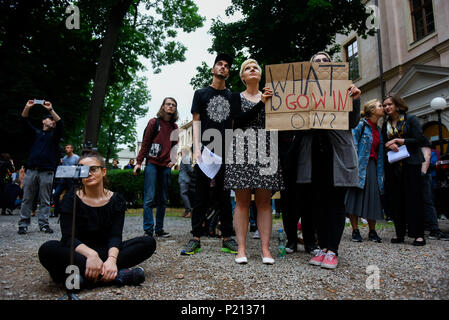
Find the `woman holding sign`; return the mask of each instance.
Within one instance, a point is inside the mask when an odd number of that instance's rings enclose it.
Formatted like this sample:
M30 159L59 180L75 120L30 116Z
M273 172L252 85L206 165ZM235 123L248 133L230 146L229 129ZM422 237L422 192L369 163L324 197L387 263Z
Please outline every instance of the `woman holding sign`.
M257 209L257 224L261 242L262 260L263 264L273 264L274 260L270 252L269 245L272 229L272 219L271 200L272 192L284 189L283 181L277 155L277 146L273 145L270 136L265 130L265 111L264 107L266 100L272 96L271 89L265 88L263 93L259 91L259 83L261 79L262 71L256 60L250 59L242 63L240 70L240 76L247 89L241 93L233 93L231 99L231 117L234 122L233 126L234 130L232 142L232 151L227 153L225 176L225 188L235 190L236 205L234 215L234 224L238 245L238 252L235 261L240 264L247 264L246 249L246 238L249 222L249 209L253 192Z
M298 151L296 181L299 186L299 197L307 205L301 216L311 219L312 215L317 225L318 244L320 248L309 262L312 265L318 266L329 269L335 269L338 264L338 251L345 224L345 207L344 200L348 187L354 187L358 185L358 176L357 161L351 129L359 123L360 117L360 101L361 91L353 85L348 90L350 96L353 100L353 111L349 112L349 130L307 130L298 132L293 143ZM330 63L330 57L321 51L312 57L311 62L316 63Z
M412 245L419 246L424 246L426 243L424 237L423 204L421 186L421 170L422 164L425 160L421 148L425 145L426 141L422 131L420 123L416 116L407 114L408 107L403 99L396 95L390 95L384 99L383 104L387 117L382 128L382 134L385 144L386 152L399 152L400 146L406 146L408 152L410 156L394 163L389 163L388 159L385 160L385 182L387 201L392 213L393 219L395 225L396 237L391 239L391 243L403 243L408 228L408 236L415 239Z

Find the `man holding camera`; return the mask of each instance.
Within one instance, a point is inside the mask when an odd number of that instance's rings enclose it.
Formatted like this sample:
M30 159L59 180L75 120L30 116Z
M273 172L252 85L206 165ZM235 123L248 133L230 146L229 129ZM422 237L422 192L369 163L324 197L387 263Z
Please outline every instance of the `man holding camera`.
M37 192L39 192L39 201L40 207L38 220L40 231L47 233L53 233L53 230L49 227L50 204L54 174L57 165L59 161L59 143L62 137L63 131L63 123L61 119L52 108L52 104L48 101L29 100L26 105L22 113L22 117L33 134L34 141L30 151L30 155L28 160L24 188L24 193L20 216L18 234L26 234L31 221L30 217L32 209L33 201ZM49 112L42 119L42 129L35 128L28 119L30 110L35 104L40 104Z

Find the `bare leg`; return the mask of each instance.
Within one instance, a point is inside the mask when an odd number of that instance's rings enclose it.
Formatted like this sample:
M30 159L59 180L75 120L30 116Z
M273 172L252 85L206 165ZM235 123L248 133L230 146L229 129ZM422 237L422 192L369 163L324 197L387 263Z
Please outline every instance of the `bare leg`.
M239 190L235 190L235 194L236 202L233 220L234 222L234 228L236 233L236 237L238 245L238 252L236 258L246 257L246 239L248 230L249 222L249 209L251 198L251 190L247 189L241 189Z
M353 230L357 230L358 228L358 216L354 215L349 215L349 217L352 227Z
M255 199L257 210L257 223L260 236L262 256L266 258L272 258L270 251L269 244L271 236L272 230L272 222L271 199L271 190L257 189L255 195Z
M373 230L375 230L376 222L376 220L368 220L368 223L370 231Z

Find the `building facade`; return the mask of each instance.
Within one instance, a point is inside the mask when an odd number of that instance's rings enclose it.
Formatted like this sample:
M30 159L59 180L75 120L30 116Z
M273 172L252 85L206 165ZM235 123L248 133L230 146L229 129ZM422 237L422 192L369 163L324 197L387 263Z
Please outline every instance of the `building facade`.
M177 162L175 166L176 169L178 169L182 158L181 156L181 152L184 147L189 148L191 152L190 153L191 157L193 157L192 151L193 141L193 121L191 121L181 124L181 125L179 129L178 152Z
M375 9L378 3L376 13L379 29L379 35L369 37L364 39L354 32L347 35L337 35L336 39L342 49L338 57L342 61L349 61L351 79L363 92L362 103L374 99L381 99L384 94L398 93L407 103L409 107L409 113L419 117L425 134L433 144L437 146L439 127L437 114L430 106L431 101L437 97L442 97L449 102L449 0L370 0L365 2L367 6ZM449 107L441 113L443 129L443 138L449 138Z

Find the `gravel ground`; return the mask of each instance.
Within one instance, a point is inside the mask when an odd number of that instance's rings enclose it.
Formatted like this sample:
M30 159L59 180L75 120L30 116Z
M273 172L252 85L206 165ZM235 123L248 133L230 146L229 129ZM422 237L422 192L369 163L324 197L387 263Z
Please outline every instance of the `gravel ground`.
M248 265L236 265L233 255L221 253L221 239L202 238L203 252L190 256L180 256L180 250L190 239L190 219L178 217L166 217L165 229L172 234L171 238L158 240L156 253L141 265L146 271L146 281L139 287L105 287L82 291L77 295L84 300L225 300L300 300L304 299L329 300L402 300L406 299L443 300L449 299L449 241L427 240L428 246L418 248L411 245L412 239L407 239L406 244L393 245L388 242L394 234L392 226L387 226L377 232L385 243L377 244L366 241L362 243L352 243L350 227L345 229L340 249L340 264L336 270L331 271L308 265L310 257L299 245L299 252L289 255L284 259L277 259L274 265L262 265L259 240L248 237ZM35 216L28 234L23 236L17 234L18 211L12 216L0 216L0 300L22 300L57 299L65 293L64 288L53 283L45 269L40 265L37 254L39 246L46 241L61 238L57 218L51 218L50 225L56 232L50 235L39 232ZM142 235L141 216L126 216L123 240ZM365 272L370 265L378 266L381 288L372 290L367 289L366 282L369 275ZM280 221L274 222L271 246L272 252L276 252L276 230L282 226ZM440 229L449 232L449 222L440 220ZM362 236L366 239L368 231L366 227L361 229Z

